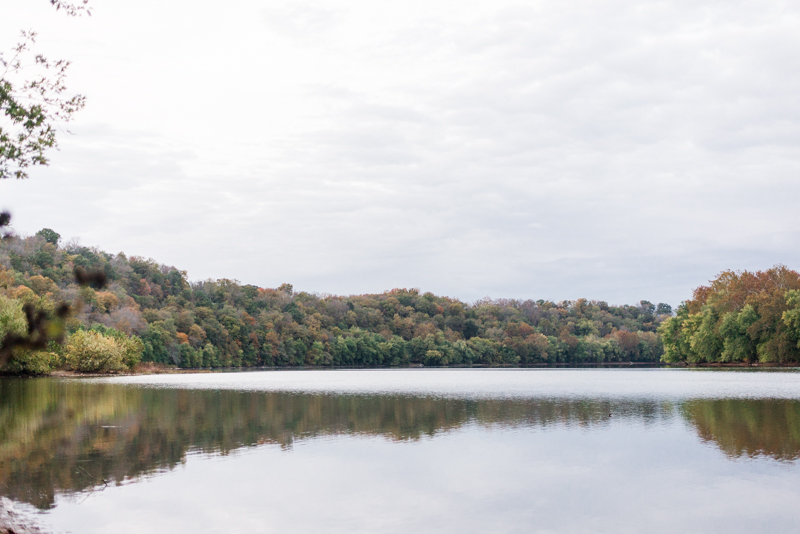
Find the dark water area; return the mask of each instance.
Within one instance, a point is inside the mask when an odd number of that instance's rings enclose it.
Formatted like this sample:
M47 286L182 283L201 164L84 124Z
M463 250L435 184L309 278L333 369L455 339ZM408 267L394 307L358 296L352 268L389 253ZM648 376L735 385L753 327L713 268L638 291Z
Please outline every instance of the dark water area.
M800 532L800 373L789 371L757 372L665 370L408 370L400 371L305 371L153 376L90 380L62 379L0 379L0 494L39 514L41 520L61 532L468 532Z

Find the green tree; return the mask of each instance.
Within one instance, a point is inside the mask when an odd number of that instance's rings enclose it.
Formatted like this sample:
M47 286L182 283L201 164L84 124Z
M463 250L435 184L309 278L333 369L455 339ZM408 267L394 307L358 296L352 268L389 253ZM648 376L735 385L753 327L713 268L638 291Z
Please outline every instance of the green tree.
M47 151L57 147L56 133L58 125L70 122L75 114L85 106L85 97L79 94L65 97L67 72L70 62L66 60L49 60L43 54L33 52L37 34L31 31L22 31L20 42L9 52L0 52L0 139L0 178L28 178L28 167L48 164ZM74 16L89 12L86 6L88 0L83 0L82 4L74 4L57 0L50 0L51 4L68 15Z
M58 244L62 236L51 229L47 228L43 228L43 229L39 231L34 235L41 237L46 241L54 245Z
M665 348L663 359L667 361L706 362L791 362L800 360L800 331L797 327L800 322L799 306L800 274L780 264L766 271L750 272L725 271L708 285L697 288L692 299L681 305L676 316L666 319L659 328Z
M795 338L798 340L797 347L800 348L800 290L791 290L786 293L786 301L789 308L783 313L782 318L784 322L794 333Z
M720 360L724 362L738 362L742 361L751 362L757 359L757 350L756 343L748 333L748 330L759 318L753 306L747 304L739 313L729 312L723 316L720 326L719 331L723 338L724 345Z

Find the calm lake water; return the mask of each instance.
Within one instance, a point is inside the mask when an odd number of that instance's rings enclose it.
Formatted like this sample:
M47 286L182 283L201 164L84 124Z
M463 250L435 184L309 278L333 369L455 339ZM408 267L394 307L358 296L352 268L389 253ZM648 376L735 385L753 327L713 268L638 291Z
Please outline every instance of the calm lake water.
M265 532L564 533L705 533L800 532L800 371L624 370L530 370L408 369L402 370L278 371L171 375L93 379L0 379L0 492L58 532L89 533Z

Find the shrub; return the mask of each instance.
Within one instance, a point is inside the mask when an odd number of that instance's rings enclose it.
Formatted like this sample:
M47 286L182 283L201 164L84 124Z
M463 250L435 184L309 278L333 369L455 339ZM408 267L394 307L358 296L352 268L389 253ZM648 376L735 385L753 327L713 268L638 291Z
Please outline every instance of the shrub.
M49 373L55 366L59 357L51 352L14 349L10 359L7 364L3 367L2 371L17 374L41 375ZM23 335L27 332L27 321L24 314L22 301L10 299L0 295L0 344L8 334Z
M65 350L66 362L67 367L74 370L85 372L103 372L116 371L125 369L125 351L121 343L111 336L107 336L95 331L89 331L79 330L70 336Z
M8 334L23 335L27 330L27 321L24 314L22 302L15 299L10 299L0 295L0 344Z
M4 367L3 371L16 374L29 375L44 375L49 374L51 370L57 367L57 363L59 358L57 354L51 352L41 351L15 351L8 364Z

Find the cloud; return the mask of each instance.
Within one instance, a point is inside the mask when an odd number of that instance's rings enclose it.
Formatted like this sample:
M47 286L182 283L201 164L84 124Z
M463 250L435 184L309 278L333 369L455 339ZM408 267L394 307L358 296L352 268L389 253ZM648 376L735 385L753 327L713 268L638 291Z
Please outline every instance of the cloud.
M491 296L564 299L584 296L619 302L684 300L694 287L726 268L764 269L781 262L797 268L800 219L794 200L800 196L798 145L800 139L799 8L779 2L585 2L564 3L344 2L240 3L220 14L211 4L178 5L148 31L151 41L141 51L129 37L148 8L98 4L86 41L104 43L103 57L64 30L61 37L82 69L74 82L89 89L91 107L51 165L24 184L1 184L4 203L15 210L26 232L48 225L106 248L145 255L188 269L191 278L227 277L269 287L288 280L300 289L355 294L408 285L467 299Z

